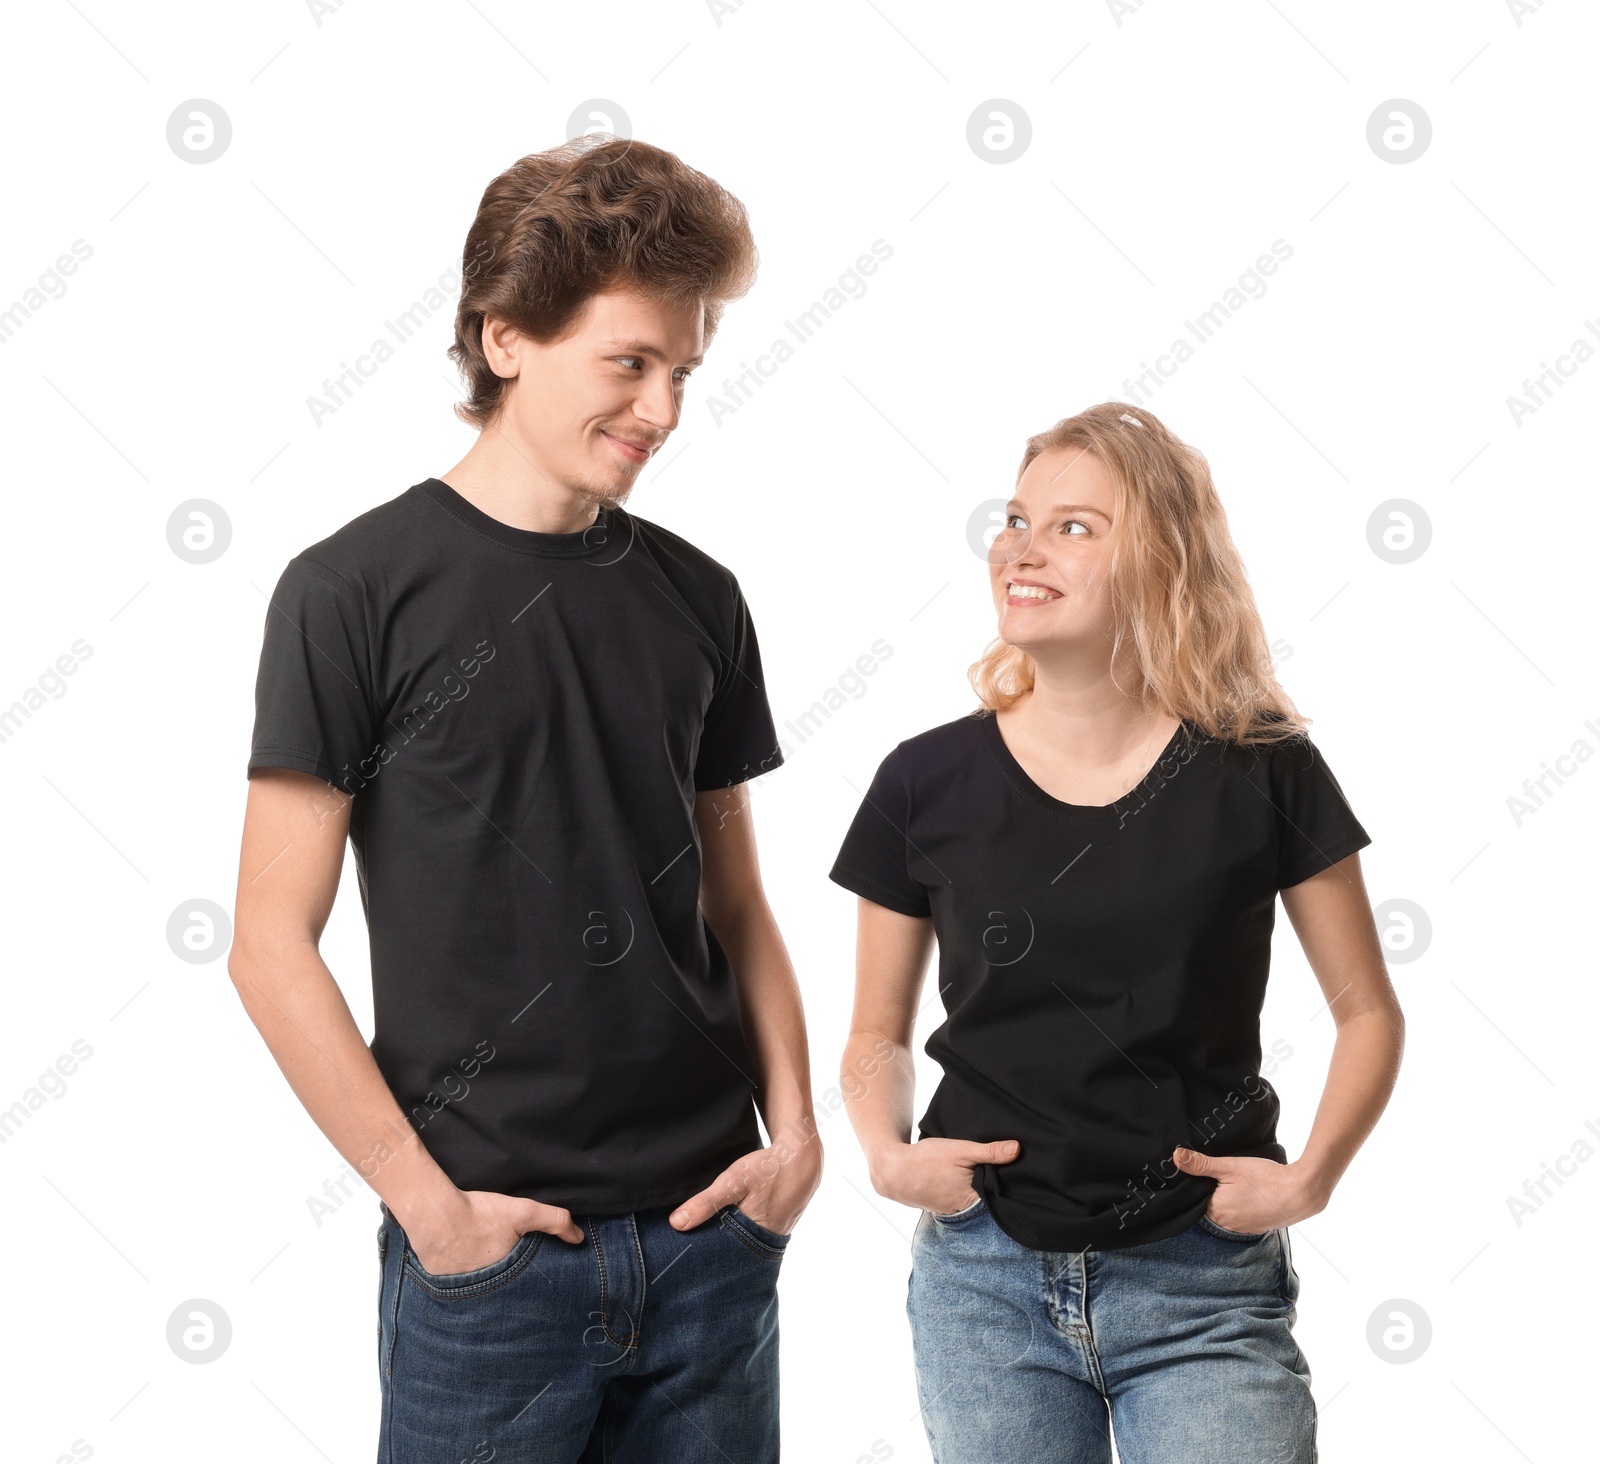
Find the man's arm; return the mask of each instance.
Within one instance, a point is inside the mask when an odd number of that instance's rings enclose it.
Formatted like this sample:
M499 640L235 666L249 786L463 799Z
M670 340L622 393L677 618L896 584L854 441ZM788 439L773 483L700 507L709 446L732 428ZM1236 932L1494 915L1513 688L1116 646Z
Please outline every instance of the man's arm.
M385 1201L406 1233L425 1270L445 1275L488 1265L508 1253L525 1230L543 1230L575 1243L584 1237L567 1211L520 1198L459 1190L430 1155L392 1095L318 947L340 880L351 800L314 776L284 769L258 769L250 779L235 910L235 936L227 967L243 1004L303 1106L336 1149Z
M702 849L701 908L709 927L728 956L738 984L746 1038L755 1064L756 1100L772 1144L740 1160L703 1191L688 1200L673 1213L671 1223L682 1231L702 1223L724 1205L735 1204L759 1224L782 1235L791 1232L820 1182L822 1156L812 1108L808 1048L799 987L783 941L762 887L747 784L696 794L695 818Z

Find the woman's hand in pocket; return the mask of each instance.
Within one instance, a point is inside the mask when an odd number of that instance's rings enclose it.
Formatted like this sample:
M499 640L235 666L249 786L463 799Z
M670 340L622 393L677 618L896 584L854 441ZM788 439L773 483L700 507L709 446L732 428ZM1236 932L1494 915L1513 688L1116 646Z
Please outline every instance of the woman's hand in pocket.
M913 1143L897 1143L869 1157L873 1188L884 1197L906 1205L940 1214L951 1214L969 1207L978 1197L973 1182L973 1170L979 1164L1007 1164L1019 1157L1020 1145L1013 1139L985 1143L937 1138L925 1138Z
M1239 1156L1211 1156L1181 1147L1173 1152L1173 1161L1184 1173L1216 1180L1216 1187L1207 1206L1206 1217L1222 1228L1240 1233L1256 1234L1297 1223L1324 1210L1329 1196L1303 1167L1266 1158Z

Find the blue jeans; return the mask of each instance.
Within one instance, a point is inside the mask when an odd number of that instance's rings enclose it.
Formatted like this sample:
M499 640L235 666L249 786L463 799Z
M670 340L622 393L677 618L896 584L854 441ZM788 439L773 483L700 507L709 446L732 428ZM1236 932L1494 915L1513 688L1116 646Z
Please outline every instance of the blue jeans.
M574 1464L578 1461L620 1461L624 1464L707 1458L762 1464L778 1460L777 1276L788 1237L766 1230L731 1206L689 1233L671 1229L666 1208L612 1216L574 1216L587 1238L578 1246L540 1232L528 1232L500 1261L473 1271L439 1276L425 1271L386 1205L378 1235L381 1266L379 1358L382 1402L378 1464Z
M923 1420L936 1464L990 1464L1007 1459L1052 1464L1111 1464L1111 1427L1122 1464L1314 1464L1316 1415L1306 1363L1291 1333L1299 1287L1285 1228L1250 1236L1226 1230L1204 1218L1174 1237L1116 1250L1054 1253L1028 1249L1001 1231L982 1200L950 1217L924 1213L916 1227L908 1302Z

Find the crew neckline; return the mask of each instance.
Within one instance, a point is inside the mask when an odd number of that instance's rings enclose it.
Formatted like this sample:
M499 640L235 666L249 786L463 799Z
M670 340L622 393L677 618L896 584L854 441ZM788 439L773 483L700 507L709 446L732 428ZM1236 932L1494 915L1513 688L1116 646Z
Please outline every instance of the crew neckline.
M1007 779L1025 796L1055 813L1081 818L1120 818L1130 807L1143 805L1146 800L1142 793L1173 751L1189 738L1193 730L1187 721L1182 720L1144 775L1129 791L1111 803L1103 805L1078 804L1059 799L1042 788L1025 770L1006 743L993 710L984 714L983 740Z
M570 533L550 533L523 529L504 523L481 510L441 479L430 477L418 486L439 507L473 531L517 552L548 558L586 558L604 551L627 522L626 511L620 508L601 507L593 523L583 530Z

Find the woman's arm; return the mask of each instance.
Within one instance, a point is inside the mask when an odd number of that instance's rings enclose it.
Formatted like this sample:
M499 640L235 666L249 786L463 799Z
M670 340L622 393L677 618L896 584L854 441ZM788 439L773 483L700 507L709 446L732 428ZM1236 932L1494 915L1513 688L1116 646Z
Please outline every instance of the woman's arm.
M914 1077L912 1043L919 995L935 939L932 918L907 916L860 897L858 907L857 980L852 1026L841 1063L841 1085L851 1122L866 1157L873 1186L877 1193L901 1203L946 1214L961 1210L977 1198L972 1182L973 1167L980 1163L1005 1163L1015 1158L1020 1148L1013 1140L985 1143L929 1138L912 1144Z
M1385 1109L1396 1080L1404 1042L1404 1019L1388 975L1356 853L1281 893L1284 905L1325 997L1338 1031L1323 1092L1303 1154L1287 1166L1260 1159L1204 1156L1183 1148L1173 1158L1185 1172L1215 1177L1219 1184L1206 1213L1222 1227L1251 1233L1297 1222L1326 1208L1335 1186Z

